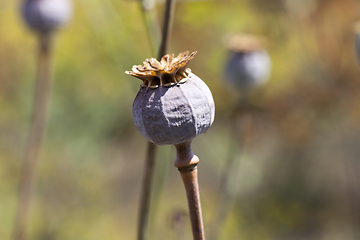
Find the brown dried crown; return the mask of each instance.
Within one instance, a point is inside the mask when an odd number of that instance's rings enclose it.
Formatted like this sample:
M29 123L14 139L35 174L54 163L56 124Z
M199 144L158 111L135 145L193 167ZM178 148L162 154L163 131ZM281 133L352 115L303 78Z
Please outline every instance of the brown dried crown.
M192 60L197 52L195 51L190 54L189 55L189 51L184 51L186 52L181 53L176 57L174 57L174 54L169 54L165 55L161 58L160 63L156 58L147 59L143 62L143 66L139 65L135 65L132 67L132 71L125 71L125 73L141 79L143 82L141 86L144 87L156 88L160 86L170 86L179 83L185 82L191 70L187 67L188 63Z
M226 48L234 52L246 52L257 51L265 48L267 44L267 41L265 37L258 36L247 34L236 34L232 35L228 35L224 37L223 42Z

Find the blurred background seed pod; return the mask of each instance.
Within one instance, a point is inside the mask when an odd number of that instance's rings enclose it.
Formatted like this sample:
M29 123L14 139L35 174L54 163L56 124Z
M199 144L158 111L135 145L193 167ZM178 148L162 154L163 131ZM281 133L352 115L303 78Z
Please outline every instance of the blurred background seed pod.
M247 92L265 83L269 80L271 69L271 60L269 54L265 49L266 41L264 38L251 35L240 34L242 35L229 35L224 38L224 44L229 51L228 58L225 65L224 74L225 79L232 85L236 87L243 92Z
M34 31L42 33L47 33L55 30L61 27L69 21L72 15L73 10L71 0L25 0L22 7L22 13L24 18L27 23Z

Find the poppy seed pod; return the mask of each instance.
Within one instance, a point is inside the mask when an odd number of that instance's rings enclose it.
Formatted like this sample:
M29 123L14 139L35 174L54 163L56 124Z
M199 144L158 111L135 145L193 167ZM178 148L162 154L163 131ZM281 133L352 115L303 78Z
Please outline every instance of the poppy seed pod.
M214 120L215 110L214 101L210 90L204 82L190 70L187 66L189 62L197 52L190 53L186 51L180 54L176 57L172 54L163 56L160 62L153 58L144 60L144 66L138 65L133 66L131 71L126 71L126 73L141 79L143 82L133 104L133 117L135 125L141 134L149 141L158 145L173 144L177 144L191 140L200 134L206 132Z
M264 40L250 35L235 35L227 38L225 43L230 52L229 53L229 57L225 66L224 74L227 81L234 86L244 91L250 90L267 82L269 78L271 69L271 60L268 53L264 48Z
M59 28L70 20L72 13L72 5L70 0L25 0L22 9L22 13L24 18L27 23L34 31L42 33L47 33L55 30Z

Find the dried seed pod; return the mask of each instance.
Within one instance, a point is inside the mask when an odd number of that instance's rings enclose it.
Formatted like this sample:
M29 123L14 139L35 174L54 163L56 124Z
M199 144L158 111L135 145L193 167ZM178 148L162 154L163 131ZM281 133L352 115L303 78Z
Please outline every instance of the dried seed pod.
M55 30L59 28L70 20L72 13L72 5L70 0L25 0L23 6L22 10L22 14L28 25L35 31L41 33L47 33Z
M228 36L225 40L225 44L230 52L229 57L225 66L224 73L226 80L231 84L243 91L248 91L267 82L269 78L271 69L271 60L267 52L264 47L265 43L265 39L249 35L234 35L232 36Z
M176 57L172 54L163 56L160 62L153 58L148 59L144 62L144 66L137 65L133 66L132 71L125 72L144 81L133 103L133 116L135 125L141 134L149 141L159 145L172 144L177 144L191 140L208 129L214 120L215 110L214 101L211 93L206 84L187 67L189 61L193 58L196 53L183 52Z

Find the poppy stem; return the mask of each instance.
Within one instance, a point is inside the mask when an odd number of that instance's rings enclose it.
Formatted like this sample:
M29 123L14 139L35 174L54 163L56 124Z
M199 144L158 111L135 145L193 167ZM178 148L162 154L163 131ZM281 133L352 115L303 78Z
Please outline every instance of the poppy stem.
M157 148L155 144L150 142L148 142L147 147L147 154L145 170L144 176L143 180L142 191L140 206L140 211L138 227L138 240L142 240L146 238L146 231L148 223L149 208L150 204L151 191L153 183L154 178L155 164L155 157Z
M26 239L26 233L31 206L31 201L32 193L36 183L36 170L38 163L46 127L47 111L51 93L51 62L50 64L51 56L51 36L48 34L41 34L39 37L39 50L38 69L34 103L34 108L30 132L27 144L27 148L23 163L19 192L19 197L12 238L14 240L21 240Z
M175 145L177 152L177 157L174 163L175 167L177 167L180 173L185 187L188 203L190 218L194 240L205 240L205 236L201 208L200 197L198 181L197 170L197 165L200 159L195 155L193 153L190 145L191 141L186 142Z
M175 9L175 0L166 0L165 10L164 15L163 27L162 32L162 37L160 47L158 53L158 60L160 60L162 56L164 56L165 55L167 51L172 28L174 15Z

